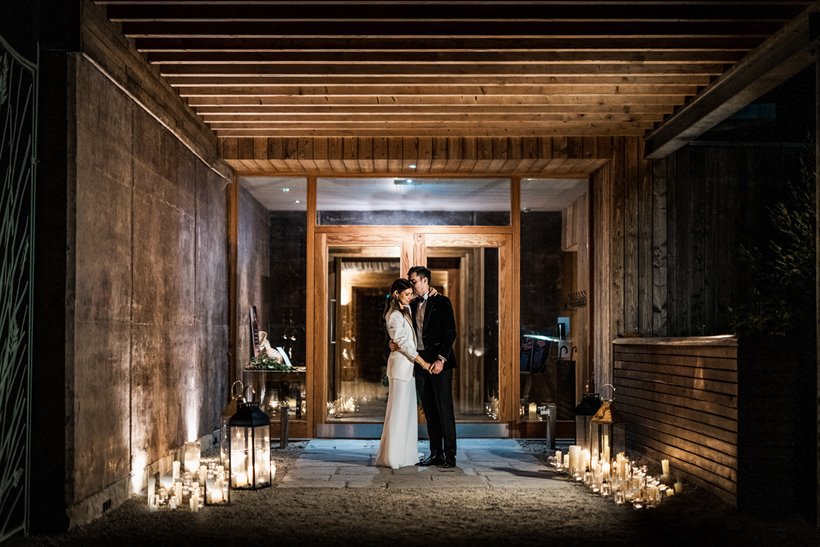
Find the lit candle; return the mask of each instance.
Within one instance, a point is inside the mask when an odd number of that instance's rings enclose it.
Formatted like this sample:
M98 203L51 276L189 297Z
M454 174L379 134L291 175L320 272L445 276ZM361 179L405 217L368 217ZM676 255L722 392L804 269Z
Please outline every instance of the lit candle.
M179 479L180 469L180 461L175 460L173 463L172 480L175 481Z
M555 455L555 459L556 467L561 467L563 464L563 455L561 450L556 450Z
M601 467L602 469L602 474L603 478L607 480L610 479L611 466L609 462L604 461Z
M682 493L683 487L683 483L679 481L678 481L674 483L674 491L677 495L678 494Z
M530 420L534 420L536 419L537 407L536 403L529 403L528 410L528 416Z
M199 441L185 442L184 449L184 469L194 474L200 466L201 445Z
M670 472L669 461L668 459L663 459L661 460L662 470L662 475L664 476L668 476Z
M578 472L581 462L581 447L578 445L571 445L569 448L569 470L570 474Z

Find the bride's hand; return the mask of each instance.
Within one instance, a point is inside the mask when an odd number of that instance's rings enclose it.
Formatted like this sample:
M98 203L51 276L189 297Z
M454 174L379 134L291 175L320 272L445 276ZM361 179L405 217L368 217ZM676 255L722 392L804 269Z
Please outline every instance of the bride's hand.
M432 296L436 296L438 294L437 290L433 287L430 287L430 288L428 292L428 297Z

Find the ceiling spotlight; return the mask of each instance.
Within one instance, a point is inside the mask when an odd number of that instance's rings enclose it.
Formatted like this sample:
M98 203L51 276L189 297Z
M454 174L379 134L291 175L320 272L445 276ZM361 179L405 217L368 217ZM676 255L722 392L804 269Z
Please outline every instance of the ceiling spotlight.
M401 185L409 185L413 184L413 180L411 179L397 178L395 179L394 180L394 185L400 186Z
M417 165L414 163L412 163L408 165L408 168L412 169L416 169Z
M290 192L290 188L288 187L283 187L281 191L286 193L289 192Z

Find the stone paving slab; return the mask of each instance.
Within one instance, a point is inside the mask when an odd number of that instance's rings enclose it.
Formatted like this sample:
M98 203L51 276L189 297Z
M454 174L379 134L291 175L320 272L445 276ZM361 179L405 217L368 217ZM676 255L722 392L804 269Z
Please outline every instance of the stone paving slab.
M394 470L374 466L375 458L379 445L378 440L314 439L309 441L303 452L287 471L278 487L283 488L377 488L381 489L440 488L525 488L542 489L557 486L562 483L553 478L535 456L524 451L519 443L513 439L458 439L457 467L452 469L410 466ZM419 441L420 458L430 453L426 441Z

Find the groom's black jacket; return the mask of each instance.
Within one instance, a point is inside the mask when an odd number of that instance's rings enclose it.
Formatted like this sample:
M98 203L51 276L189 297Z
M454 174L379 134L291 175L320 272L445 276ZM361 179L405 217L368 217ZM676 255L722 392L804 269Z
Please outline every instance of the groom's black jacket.
M432 363L440 356L445 357L444 369L451 369L456 367L455 356L452 348L456 338L456 327L453 309L449 298L439 293L434 296L428 296L427 302L425 306L422 338L425 349L419 353L428 363ZM415 327L416 312L421 299L416 299L411 304ZM421 367L416 363L417 372L422 372Z

